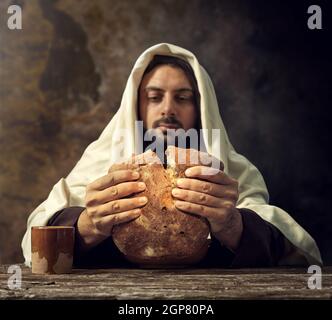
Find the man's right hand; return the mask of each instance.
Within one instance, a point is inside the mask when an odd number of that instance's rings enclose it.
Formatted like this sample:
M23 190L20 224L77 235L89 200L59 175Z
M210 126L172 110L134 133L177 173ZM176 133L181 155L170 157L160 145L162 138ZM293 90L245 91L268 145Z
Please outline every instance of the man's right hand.
M113 171L87 185L85 201L85 209L80 216L78 222L78 230L81 241L82 249L88 249L95 246L110 236L114 225L126 222L134 219L140 216L141 212L140 208L144 206L147 202L147 197L142 197L124 198L132 194L144 191L146 187L145 183L136 181L139 179L139 173L133 170L126 169Z

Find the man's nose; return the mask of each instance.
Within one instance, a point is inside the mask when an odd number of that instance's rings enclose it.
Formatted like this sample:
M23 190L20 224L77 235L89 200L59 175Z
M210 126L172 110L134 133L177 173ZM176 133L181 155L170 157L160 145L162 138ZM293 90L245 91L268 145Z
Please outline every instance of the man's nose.
M174 116L176 115L176 111L175 104L172 97L168 96L164 96L166 97L163 100L162 111L162 115L165 116Z

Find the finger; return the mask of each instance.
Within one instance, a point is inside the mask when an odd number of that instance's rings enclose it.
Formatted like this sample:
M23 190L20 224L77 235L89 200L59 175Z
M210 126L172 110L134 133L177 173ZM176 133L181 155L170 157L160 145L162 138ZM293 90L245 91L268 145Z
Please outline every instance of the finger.
M112 227L115 225L122 223L128 222L135 219L139 217L142 213L140 209L133 209L135 210L131 210L106 216L102 218L94 224L98 230L109 230L105 236L107 236L111 235Z
M200 151L199 154L199 161L201 165L205 166L212 167L216 168L220 170L224 170L224 166L223 162L218 159L209 153Z
M136 180L140 177L139 173L133 170L118 170L120 171L115 171L108 174L96 180L87 186L88 190L88 191L93 190L98 190L100 191L117 184L124 182Z
M135 198L125 199L121 199L109 202L100 206L96 207L96 210L98 210L97 215L100 216L104 216L127 211L145 206L148 200L147 197L133 197ZM92 209L93 211L93 206Z
M114 225L116 225L122 223L127 222L133 219L137 218L141 215L142 211L139 209L133 209L135 210L131 210L124 212L118 213L104 217L103 219L105 219L105 223L111 223Z
M111 201L123 198L135 193L141 192L145 190L146 186L144 182L123 182L125 183L120 183L116 185L105 189L101 191L90 192L86 197L85 204L88 207L107 203Z
M187 190L183 190L178 188L174 188L172 191L172 195L176 198L184 201L193 203L200 204L211 207L220 207L222 203L220 198L215 197L204 193L193 191Z
M203 166L197 166L189 168L185 171L185 173L186 177L195 178L201 179L220 184L229 185L229 184L233 184L237 181L230 177L222 171L214 168Z
M185 212L195 214L206 218L212 220L217 220L221 218L224 214L226 209L209 207L204 205L191 203L189 202L178 200L174 202L176 208Z
M237 188L231 188L228 186L200 180L191 178L181 178L176 181L178 187L182 189L186 189L199 192L205 193L216 197L220 197L234 199L238 200L238 192Z

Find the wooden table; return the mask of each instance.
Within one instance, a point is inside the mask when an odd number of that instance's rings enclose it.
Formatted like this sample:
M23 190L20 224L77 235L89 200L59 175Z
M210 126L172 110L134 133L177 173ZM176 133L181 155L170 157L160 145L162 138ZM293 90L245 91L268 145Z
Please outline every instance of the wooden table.
M284 268L272 269L161 269L108 269L86 270L73 270L73 274L61 275L32 275L30 269L20 265L22 269L22 285L21 289L10 290L8 286L8 278L12 275L7 273L9 266L0 266L0 299L130 299L253 299L332 299L332 267L326 267L322 269L322 289L308 289L308 278L312 275L307 273L307 269Z

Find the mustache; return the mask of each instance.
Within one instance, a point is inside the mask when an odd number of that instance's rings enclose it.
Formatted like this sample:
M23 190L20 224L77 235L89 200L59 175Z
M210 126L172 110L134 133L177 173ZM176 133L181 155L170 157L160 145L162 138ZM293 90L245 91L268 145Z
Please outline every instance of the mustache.
M183 128L183 126L181 122L175 118L173 117L164 117L160 119L155 121L152 126L153 128L157 128L158 127L162 124L167 124L176 126L180 128Z

